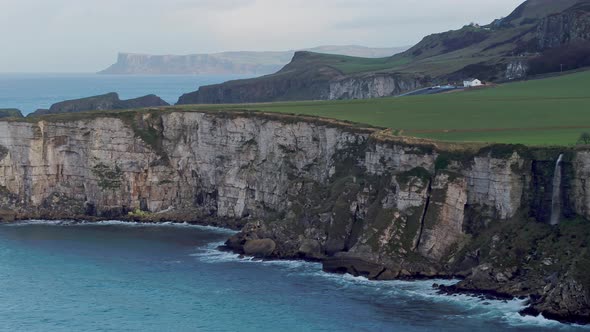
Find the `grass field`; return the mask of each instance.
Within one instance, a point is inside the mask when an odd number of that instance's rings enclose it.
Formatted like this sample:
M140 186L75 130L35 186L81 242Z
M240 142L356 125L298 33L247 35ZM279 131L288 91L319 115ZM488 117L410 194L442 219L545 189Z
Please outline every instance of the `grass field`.
M471 141L509 143L518 143L530 145L574 145L581 132L590 131L590 71L553 78L506 84L501 86L472 91L438 95L362 100L272 103L266 104L185 106L189 108L214 109L245 109L321 116L357 122L394 129L404 135L452 141Z

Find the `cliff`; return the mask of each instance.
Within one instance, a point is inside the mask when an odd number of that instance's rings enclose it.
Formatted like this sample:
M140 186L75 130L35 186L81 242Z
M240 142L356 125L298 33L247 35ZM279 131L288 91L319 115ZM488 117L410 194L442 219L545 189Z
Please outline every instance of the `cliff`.
M357 75L349 75L325 62L326 57L320 54L308 52L296 52L291 62L275 74L265 76L258 78L232 81L221 84L200 87L198 91L182 95L177 104L204 104L264 102L298 100L322 100L361 99L396 95L423 87L427 80L422 75L389 73L361 73Z
M428 86L440 84L461 84L466 77L476 77L484 81L498 81L520 79L532 75L571 70L590 65L590 8L585 0L528 0L506 17L487 25L469 24L459 29L429 35L403 53L377 59L297 52L290 63L274 74L248 80L233 81L211 86L201 87L198 91L186 94L179 99L178 104L264 102L273 101L355 99L393 96Z
M294 55L294 51L264 52L227 52L208 54L176 55L158 55L123 53L118 54L117 62L98 74L111 74L124 75L128 74L177 75L238 75L262 75L274 73L287 64ZM407 47L387 48L372 48L353 45L347 46L321 46L305 50L315 52L375 58L389 56L404 51Z
M133 99L125 100L121 100L117 93L110 93L102 95L72 100L68 100L53 104L48 110L44 109L40 109L28 115L29 116L38 116L52 114L80 112L98 110L114 110L150 107L169 106L169 104L157 96L152 94Z
M450 144L392 136L389 131L319 118L247 112L147 111L48 117L33 121L0 121L0 219L41 218L136 218L199 222L244 229L226 243L231 250L269 258L302 258L322 261L326 270L380 279L439 277L465 278L456 286L442 291L487 293L497 296L525 296L531 298L528 312L562 320L586 322L590 319L590 279L586 276L589 267L590 213L590 150L559 149L501 145ZM557 226L549 226L555 159L564 152L560 201L562 222Z

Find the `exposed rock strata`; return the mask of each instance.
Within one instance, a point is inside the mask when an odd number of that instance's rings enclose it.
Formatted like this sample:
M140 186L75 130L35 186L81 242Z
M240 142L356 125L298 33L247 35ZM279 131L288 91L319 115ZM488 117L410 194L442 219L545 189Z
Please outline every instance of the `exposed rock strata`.
M144 219L210 222L235 228L246 227L226 244L233 250L262 257L321 259L327 272L346 272L378 279L465 276L464 280L454 288L458 291L481 291L512 296L532 296L530 312L540 312L551 318L581 321L588 320L590 282L588 278L590 227L583 218L590 218L590 151L523 148L519 146L463 147L392 137L376 129L361 128L330 120L245 112L145 112L113 114L86 120L67 121L48 118L37 122L0 121L0 220L28 218L138 218L129 211L142 210ZM551 183L554 161L563 152L563 217L578 217L579 221L564 221L557 227L547 226L544 204L552 192Z

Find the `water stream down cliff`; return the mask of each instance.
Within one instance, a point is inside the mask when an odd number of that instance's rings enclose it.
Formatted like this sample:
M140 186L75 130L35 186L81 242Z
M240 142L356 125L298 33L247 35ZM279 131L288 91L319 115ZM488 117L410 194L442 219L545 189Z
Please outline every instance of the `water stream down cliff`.
M327 271L366 276L372 280L443 277L465 278L456 287L443 290L532 298L528 312L562 320L586 322L590 317L590 282L585 272L590 264L589 246L590 190L590 150L562 150L504 145L449 144L392 136L389 131L319 118L249 112L223 112L149 110L96 115L46 118L35 121L0 121L0 220L36 218L121 219L200 222L243 230L226 244L234 251L269 258L301 258L321 261ZM550 227L552 189L561 188L561 224ZM561 184L551 186L556 158L563 152L559 165Z
M553 181L552 202L552 209L550 223L551 225L555 225L559 224L559 220L561 215L561 182L562 172L561 165L563 154L560 154L556 162Z

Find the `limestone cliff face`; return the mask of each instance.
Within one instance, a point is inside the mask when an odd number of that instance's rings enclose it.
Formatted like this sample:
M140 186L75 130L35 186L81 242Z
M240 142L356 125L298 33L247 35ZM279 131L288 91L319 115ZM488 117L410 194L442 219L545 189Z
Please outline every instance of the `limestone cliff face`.
M536 300L534 309L556 317L585 316L590 305L584 298L570 292L588 291L590 286L583 272L588 251L581 246L590 236L586 222L553 228L547 224L546 200L551 198L553 167L558 155L564 151L513 146L465 147L395 137L376 129L361 128L330 120L244 112L129 112L80 120L43 119L36 122L0 121L0 219L29 218L129 218L128 211L143 210L143 217L152 220L200 221L237 228L245 226L241 232L227 242L233 250L270 257L320 259L328 271L350 273L376 279L446 276L466 276L458 290L482 290L514 295L532 295ZM590 151L567 151L564 159L563 218L590 217L590 188L586 180L590 172ZM557 296L576 300L551 307ZM570 233L577 236L564 241L552 239ZM572 279L571 287L557 288L560 282Z
M348 77L330 82L329 95L326 99L332 100L343 99L359 99L376 98L397 95L423 87L427 84L427 80L422 80L417 77L407 75L395 74L380 74L376 74L355 76Z
M519 79L525 77L527 73L529 68L529 63L525 60L517 60L509 62L506 68L505 78L511 80L515 79Z

